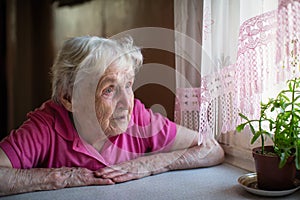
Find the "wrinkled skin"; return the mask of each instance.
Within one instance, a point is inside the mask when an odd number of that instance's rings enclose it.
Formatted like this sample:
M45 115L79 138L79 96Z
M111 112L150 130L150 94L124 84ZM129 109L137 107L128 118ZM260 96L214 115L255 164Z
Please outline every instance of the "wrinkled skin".
M95 174L96 176L104 178L108 178L117 183L123 182L131 180L138 179L147 176L157 174L171 170L186 169L204 167L212 166L223 162L224 156L223 150L220 146L215 139L207 139L203 144L199 146L195 146L186 150L179 150L168 153L155 154L150 156L140 157L134 160L129 161L110 167L105 168L98 170Z
M101 151L103 144L107 141L109 137L118 135L126 131L131 118L134 104L134 96L132 88L134 81L134 71L132 67L128 66L117 66L113 64L103 73L95 88L88 86L96 84L90 83L90 79L86 79L77 89L79 94L83 94L85 95L80 95L73 99L74 104L71 106L64 105L66 109L73 113L77 123L75 125L81 137L99 151ZM96 122L99 126L95 126ZM73 109L68 109L69 106ZM71 102L67 103L71 105Z
M224 159L224 154L223 150L217 142L213 139L207 139L199 146L194 146L185 150L178 150L166 153L155 154L138 158L134 160L129 161L110 167L104 168L94 172L84 168L52 168L48 169L44 168L36 169L15 169L7 167L0 167L0 195L5 195L42 190L47 190L60 189L66 187L73 187L91 185L106 185L138 179L148 176L172 170L205 167L216 165L222 163ZM3 156L3 152L0 148L0 155L1 161L0 166L2 166L9 161L5 154ZM11 167L10 163L6 164Z
M96 115L101 128L107 137L114 136L125 132L128 126L131 116L133 110L134 102L134 97L132 87L134 80L134 72L132 68L119 69L118 67L110 66L106 71L99 81L95 97Z
M73 187L89 185L104 185L115 184L112 180L95 176L95 172L84 168L69 168L65 167L59 168L51 168L47 169L43 168L27 169L16 169L4 167L0 167L0 175L1 179L0 186L0 196L5 195L34 191L41 190L48 190L59 189L67 187Z
M50 168L16 169L12 168L12 164L4 152L0 148L0 196L41 190L51 190L64 188L91 185L106 185L124 182L172 170L205 167L216 165L222 163L224 159L224 152L218 143L214 138L205 138L200 146L197 145L198 139L198 133L182 127L178 125L176 137L170 152L147 155L136 159L94 171L83 168L69 168L65 167L59 168ZM95 96L95 107L97 119L105 137L101 136L89 137L94 139L89 143L96 149L100 151L105 138L120 134L127 128L133 108L133 95L132 86L134 77L133 71L127 70L126 71L113 67L108 69L100 80L98 84ZM71 111L71 105L65 105L66 109Z

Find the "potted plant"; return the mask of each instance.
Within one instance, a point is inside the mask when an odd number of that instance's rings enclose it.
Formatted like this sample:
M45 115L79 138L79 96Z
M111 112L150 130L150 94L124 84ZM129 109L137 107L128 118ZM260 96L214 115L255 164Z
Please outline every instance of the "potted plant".
M257 175L258 187L265 190L283 190L295 187L294 182L296 169L300 170L300 78L297 77L287 81L287 88L280 91L278 95L274 98L269 99L267 103L261 103L260 110L261 108L259 119L250 119L242 113L238 114L245 121L236 127L237 132L241 132L248 125L253 135L251 142L251 145L260 138L261 142L261 146L253 149L252 152L255 162L256 171ZM269 146L265 146L265 141L268 137L272 140L273 145ZM260 163L262 158L264 163Z

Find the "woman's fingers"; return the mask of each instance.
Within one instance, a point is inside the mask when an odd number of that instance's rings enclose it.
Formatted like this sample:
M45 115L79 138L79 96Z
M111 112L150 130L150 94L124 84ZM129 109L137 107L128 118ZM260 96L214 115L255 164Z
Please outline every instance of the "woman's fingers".
M138 179L151 174L150 172L145 169L143 164L137 160L134 160L110 167L100 169L94 172L96 177L107 179L111 179L114 182L123 182L135 179Z
M67 187L77 186L94 185L103 185L114 184L114 183L111 179L102 177L98 177L94 175L94 172L89 170L85 168L72 168L71 170L66 173L66 177L65 181L64 181Z
M109 179L101 178L94 178L93 183L90 185L110 185L115 184L113 180Z
M107 178L112 179L118 176L124 175L128 173L127 171L120 170L117 170L113 171L109 173L102 175L103 178Z
M122 171L120 167L116 166L112 166L110 167L102 168L94 172L95 177L102 177L112 173L115 173L119 171Z

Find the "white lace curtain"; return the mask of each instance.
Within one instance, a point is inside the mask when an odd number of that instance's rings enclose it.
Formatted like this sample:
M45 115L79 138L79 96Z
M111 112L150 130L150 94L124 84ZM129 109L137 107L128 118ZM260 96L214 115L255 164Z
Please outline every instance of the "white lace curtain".
M175 121L194 130L198 130L205 134L213 134L217 137L220 133L224 133L234 130L240 119L237 114L242 111L245 115L256 117L259 113L259 104L262 99L262 94L275 84L285 80L290 77L289 70L278 67L278 65L287 64L287 55L290 50L289 41L300 33L300 12L299 1L285 0L253 0L249 1L241 0L206 0L202 1L192 0L185 1L175 0L175 45L176 55L184 56L176 56L177 84L175 112ZM183 33L188 37L182 37Z

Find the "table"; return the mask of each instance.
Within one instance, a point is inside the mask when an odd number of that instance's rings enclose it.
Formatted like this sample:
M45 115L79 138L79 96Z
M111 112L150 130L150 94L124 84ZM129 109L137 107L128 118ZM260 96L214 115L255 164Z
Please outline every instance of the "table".
M0 198L2 200L58 200L87 200L92 199L111 200L109 199L119 200L123 199L130 200L181 200L185 199L190 200L208 200L215 200L255 199L267 199L264 197L256 196L244 190L237 182L238 177L249 172L225 163L224 164L212 167L206 168L186 170L174 171L160 174L132 181L114 185L104 186L92 186L71 188L49 191L34 192L16 195L8 196ZM298 191L290 195L284 197L280 197L280 199L300 199L300 189Z

